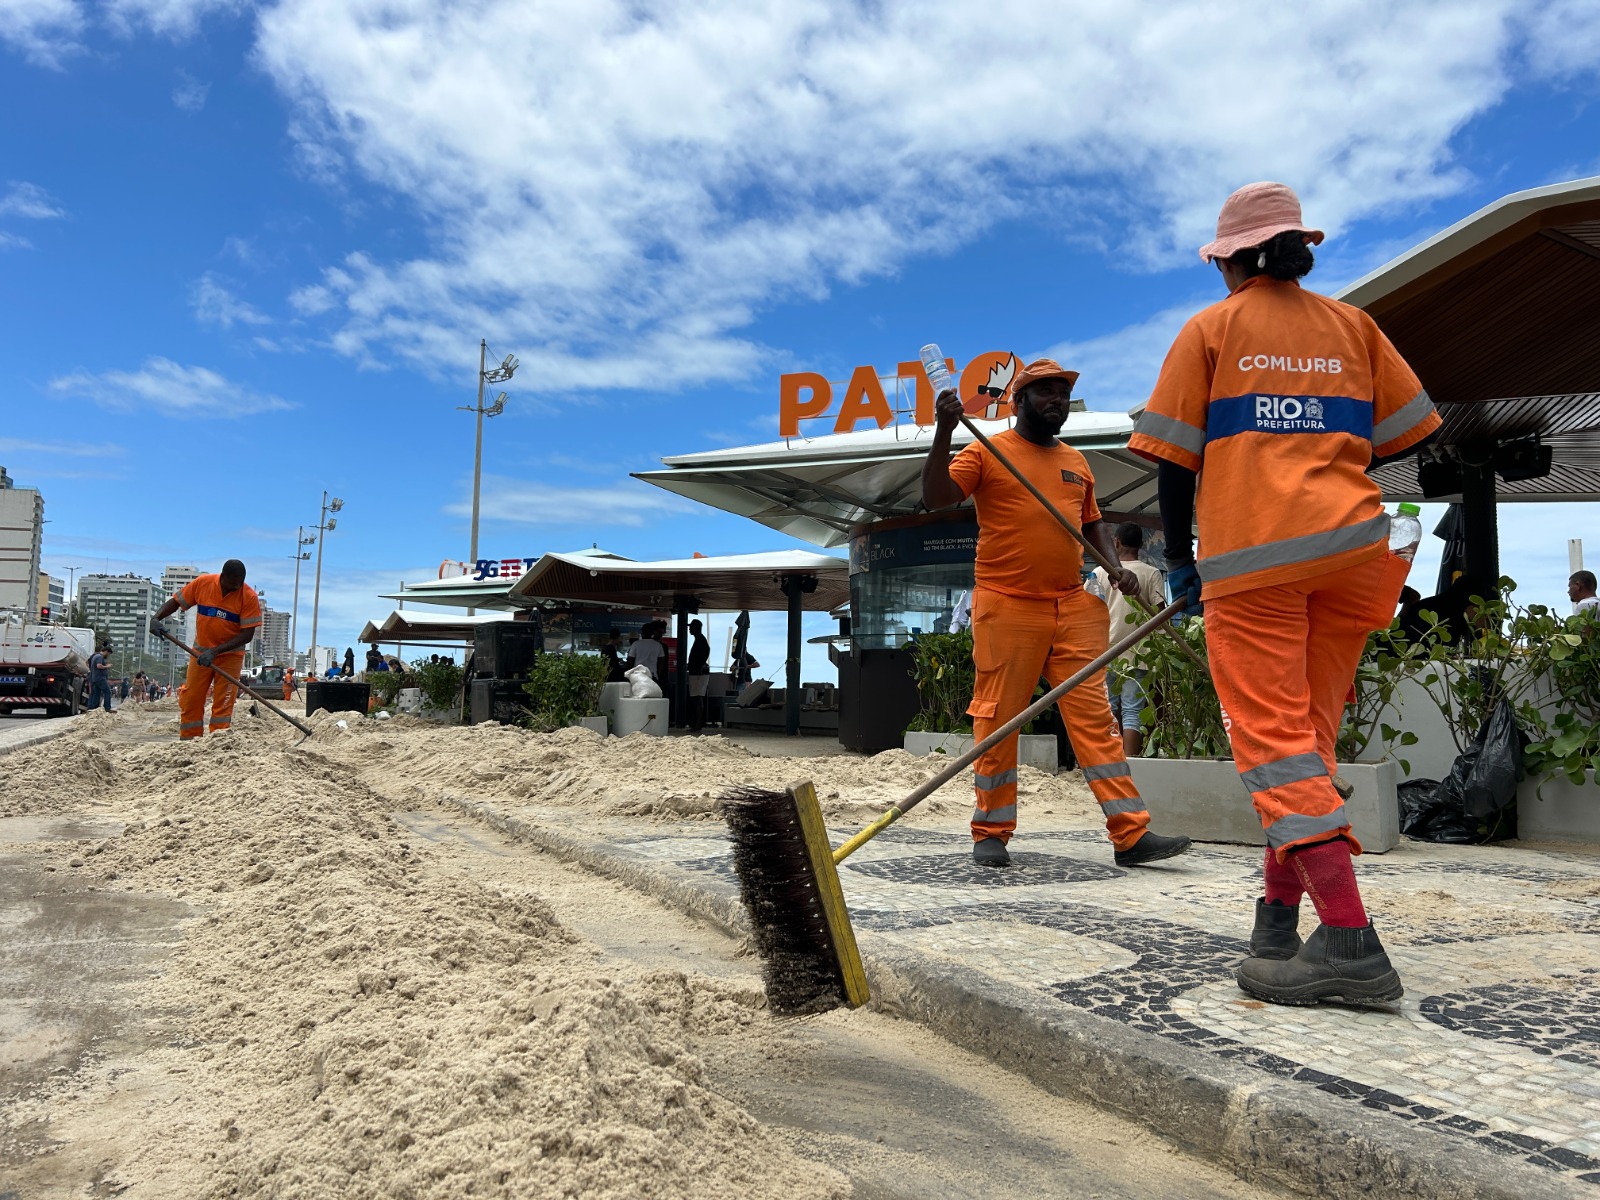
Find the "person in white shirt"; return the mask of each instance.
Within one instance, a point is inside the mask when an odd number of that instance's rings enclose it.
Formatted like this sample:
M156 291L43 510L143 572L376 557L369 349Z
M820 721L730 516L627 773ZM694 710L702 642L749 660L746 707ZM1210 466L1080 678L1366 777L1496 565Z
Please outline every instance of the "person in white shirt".
M1143 747L1142 711L1146 703L1143 680L1147 672L1133 666L1133 652L1129 651L1107 668L1106 685L1112 713L1119 725L1125 754L1130 757L1140 756ZM1163 572L1138 557L1145 537L1142 527L1130 521L1121 525L1116 532L1116 546L1120 563L1138 577L1137 597L1154 613L1165 606ZM1147 618L1132 604L1132 599L1110 584L1105 568L1099 567L1093 573L1102 598L1108 597L1110 640L1115 641L1126 635L1132 627Z
M665 657L665 648L657 638L662 629L662 623L654 622L644 628L642 637L631 646L629 656L629 665L644 665L658 684L664 684L660 667Z
M1600 597L1597 597L1597 581L1595 573L1585 570L1581 570L1572 574L1569 579L1568 590L1569 598L1574 602L1574 613L1582 613L1588 611L1600 611Z

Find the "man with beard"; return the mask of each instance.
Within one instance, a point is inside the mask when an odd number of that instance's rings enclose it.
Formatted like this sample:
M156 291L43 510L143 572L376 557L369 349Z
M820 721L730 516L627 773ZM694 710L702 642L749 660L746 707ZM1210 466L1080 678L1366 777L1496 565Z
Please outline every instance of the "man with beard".
M954 390L941 393L936 406L936 429L922 475L924 503L930 511L973 499L980 530L971 613L976 679L970 713L976 739L982 739L1028 705L1041 674L1054 687L1104 652L1109 644L1105 605L1082 587L1082 548L986 448L975 443L950 460L951 435L964 409ZM1112 532L1102 520L1085 456L1059 440L1077 374L1041 358L1019 371L1012 386L1017 426L995 436L992 443L1070 519L1078 516L1082 532L1114 562L1117 558ZM1103 670L1064 696L1058 705L1085 777L1101 807L1119 866L1138 866L1184 853L1190 840L1149 831L1149 815L1133 781L1110 715ZM1016 826L1018 737L1014 734L975 762L974 862L991 867L1009 866L1008 844ZM1134 572L1121 568L1110 580L1124 594L1136 593L1140 582Z

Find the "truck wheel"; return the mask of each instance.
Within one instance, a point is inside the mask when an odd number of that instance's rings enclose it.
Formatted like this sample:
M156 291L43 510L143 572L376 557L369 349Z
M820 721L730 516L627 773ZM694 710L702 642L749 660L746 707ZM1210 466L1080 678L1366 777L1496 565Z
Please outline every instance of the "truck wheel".
M0 706L0 716L8 716L11 714L12 710L10 706Z

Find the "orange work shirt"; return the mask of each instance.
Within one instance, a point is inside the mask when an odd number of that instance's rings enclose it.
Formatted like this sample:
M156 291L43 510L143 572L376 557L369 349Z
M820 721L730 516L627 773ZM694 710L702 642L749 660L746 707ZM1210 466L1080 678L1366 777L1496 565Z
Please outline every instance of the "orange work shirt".
M978 442L963 449L950 463L950 475L965 497L975 501L980 528L975 577L977 587L1024 598L1054 598L1082 588L1082 552L1080 546L990 452ZM1038 447L1013 430L1005 430L990 440L1070 520L1077 518L1080 527L1101 519L1094 492L1094 482L1086 459L1078 450L1059 442Z
M223 596L219 574L202 575L185 585L180 594L180 604L185 609L194 608L197 613L196 649L216 646L228 641L243 630L260 626L262 618L258 596L250 586L244 585L237 591Z
M1146 459L1169 461L1199 473L1196 509L1203 599L1322 575L1378 557L1386 550L1389 520L1382 507L1380 489L1365 473L1375 455L1387 458L1411 446L1440 426L1440 418L1418 378L1367 313L1287 282L1258 276L1187 321L1167 355L1153 393L1128 446Z

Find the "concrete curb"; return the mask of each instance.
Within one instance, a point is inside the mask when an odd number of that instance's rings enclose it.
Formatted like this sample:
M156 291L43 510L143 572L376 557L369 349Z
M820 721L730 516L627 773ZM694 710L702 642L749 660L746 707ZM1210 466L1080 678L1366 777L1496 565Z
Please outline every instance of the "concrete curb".
M0 736L0 756L49 741L66 734L71 730L75 716L62 719L45 719L40 729L17 731L15 736ZM14 731L7 729L4 734L11 735Z
M1123 1115L1248 1181L1323 1197L1411 1196L1423 1200L1543 1200L1589 1193L1544 1170L1437 1131L1416 1129L1316 1091L1092 1014L1043 1004L1031 993L945 961L935 964L857 928L877 1009L921 1023L951 1042L1003 1066L1050 1092ZM475 800L445 794L444 805L518 840L534 844L672 905L739 938L749 933L736 887L719 879L690 879L660 861L611 844L564 834Z

